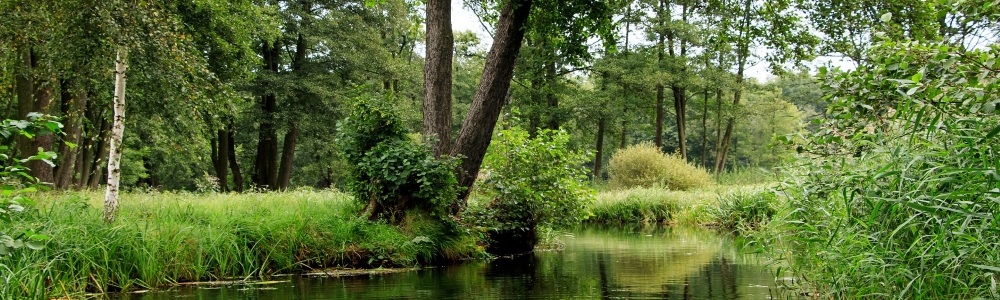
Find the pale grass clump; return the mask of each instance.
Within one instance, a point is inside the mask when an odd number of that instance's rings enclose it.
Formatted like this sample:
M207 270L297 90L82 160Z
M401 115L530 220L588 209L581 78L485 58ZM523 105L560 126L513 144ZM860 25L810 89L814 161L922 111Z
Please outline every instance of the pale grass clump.
M615 153L612 157L608 167L612 187L617 188L646 187L665 187L672 190L689 190L711 185L713 182L711 177L705 169L694 166L688 163L677 155L662 154L656 146L649 142L645 142L630 146Z

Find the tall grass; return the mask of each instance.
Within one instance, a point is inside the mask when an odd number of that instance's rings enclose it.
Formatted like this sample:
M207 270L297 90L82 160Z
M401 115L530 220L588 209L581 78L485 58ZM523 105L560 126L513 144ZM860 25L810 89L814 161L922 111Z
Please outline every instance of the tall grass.
M672 191L661 188L636 188L621 190L607 190L598 193L597 199L591 207L591 215L588 222L613 223L665 223L689 225L699 225L716 224L720 203L720 199L734 193L749 193L749 191L760 190L763 185L749 186L716 186L689 191Z
M457 234L457 230L419 216L410 216L400 228L358 218L359 205L343 193L298 191L290 193L197 195L182 193L124 194L117 219L111 226L101 221L101 194L95 192L50 194L39 201L38 211L14 224L53 236L52 240L43 251L20 251L11 256L0 258L0 299L44 299L87 292L97 293L158 287L175 282L260 277L280 273L291 273L309 269L340 266L375 267L425 263L439 257L455 258L468 257L481 252L472 236Z

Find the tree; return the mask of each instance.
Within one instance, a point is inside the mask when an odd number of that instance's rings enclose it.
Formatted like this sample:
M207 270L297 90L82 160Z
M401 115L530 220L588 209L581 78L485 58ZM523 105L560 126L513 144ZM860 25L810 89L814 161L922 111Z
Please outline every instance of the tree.
M109 145L110 152L108 162L108 181L105 197L104 218L106 222L113 223L117 206L121 171L120 167L122 152L122 138L124 131L125 95L126 77L125 73L127 68L127 50L116 55L115 66L115 86L113 106L114 108L114 113L110 144Z
M448 153L451 142L452 116L451 110L452 102L452 71L454 40L451 23L451 0L429 0L426 4L427 23L426 50L424 73L423 135L432 136L437 140L434 147L435 156Z
M742 97L746 67L753 54L750 48L764 48L772 51L765 58L774 70L781 70L783 64L790 62L797 63L812 54L812 47L817 43L816 39L805 30L801 19L790 10L796 9L787 1L773 1L738 0L731 2L721 1L713 5L724 14L719 37L731 43L735 52L736 66L735 90L733 96L733 106L739 106ZM731 116L727 119L725 130L720 139L716 151L715 173L722 172L725 168L726 160L731 143L735 118Z

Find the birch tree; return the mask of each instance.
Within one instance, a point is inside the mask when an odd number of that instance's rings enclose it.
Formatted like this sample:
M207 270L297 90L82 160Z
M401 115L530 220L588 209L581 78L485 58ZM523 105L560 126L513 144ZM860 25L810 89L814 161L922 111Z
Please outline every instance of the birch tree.
M118 198L119 192L119 184L121 171L120 166L122 151L122 139L124 130L125 96L126 73L127 64L126 60L127 52L121 49L116 56L115 65L115 77L113 103L114 112L111 138L109 146L110 150L108 164L108 175L105 199L104 216L105 221L109 223L113 223L117 207Z

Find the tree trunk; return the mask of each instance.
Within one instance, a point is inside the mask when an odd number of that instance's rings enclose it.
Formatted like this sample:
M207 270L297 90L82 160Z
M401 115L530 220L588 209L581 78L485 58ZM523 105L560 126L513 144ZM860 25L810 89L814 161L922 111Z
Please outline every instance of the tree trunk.
M32 78L32 55L30 50L23 50L20 67L22 68L20 73L15 76L16 93L18 101L16 119L27 120L27 115L34 111L34 101L33 97L34 89ZM35 148L33 148L32 141L26 137L18 136L17 141L17 153L16 157L27 157L37 153Z
M52 81L44 78L34 72L38 67L38 58L34 51L27 49L22 53L22 61L23 73L15 77L16 90L18 101L18 119L27 120L29 113L34 112L49 114L52 97L51 93ZM50 151L52 147L53 134L38 135L31 139L22 137L18 138L19 157L26 157L38 154L39 148L43 151ZM29 174L41 182L54 183L53 167L45 161L28 161L26 167L30 169Z
M715 163L712 169L714 172L718 173L719 155L722 147L724 130L722 125L723 123L723 104L721 100L721 90L716 90L716 97L717 108L716 117L717 115L716 124L716 144L715 151L716 149Z
M678 151L682 159L687 160L686 137L686 89L683 87L679 87L675 85L672 88L674 99L674 105L676 113L676 117L678 140Z
M65 131L64 143L60 143L59 158L60 162L56 174L56 189L69 189L73 182L75 176L77 156L81 149L79 146L82 140L82 128L84 116L88 98L86 93L82 88L75 91L70 91L70 85L64 82L62 85L62 99L65 112ZM78 146L70 148L65 142L69 142Z
M112 129L109 147L108 174L108 181L106 191L104 209L104 218L107 223L113 223L118 201L120 173L120 163L122 152L122 142L124 127L125 99L126 77L125 72L127 67L126 60L127 54L121 53L116 57L115 66L115 88L113 101L114 113L114 123Z
M708 151L707 146L707 128L708 110L708 106L709 90L706 88L704 92L703 99L704 103L703 107L702 120L702 133L701 156L701 164L703 167L708 168L707 163L707 155Z
M274 189L276 186L277 172L276 164L277 156L277 136L275 122L275 116L277 108L275 95L269 91L265 91L261 98L261 109L263 115L260 122L259 129L258 144L254 168L254 174L252 180L257 187L268 189ZM267 70L273 73L277 73L280 47L264 43L263 50L265 66Z
M751 0L746 0L744 6L744 13L740 35L737 47L737 58L738 70L736 76L736 90L734 93L734 109L739 105L741 98L744 80L745 67L749 53L749 41L747 41L750 29L750 20L751 14L750 10ZM727 121L726 130L720 142L721 147L717 149L718 153L715 170L718 173L724 170L727 157L734 124L734 117L730 116Z
M655 89L656 89L655 118L654 124L655 130L654 143L659 151L662 151L663 145L663 130L664 112L663 108L664 96L664 86L661 84L656 84Z
M229 151L228 147L230 146L229 137L228 133L224 130L221 129L216 131L216 137L212 139L212 156L213 166L215 170L216 176L218 178L219 186L221 192L229 192L227 167L228 161Z
M103 176L105 157L102 153L108 153L109 135L110 137L112 122L103 118L103 111L99 116L101 119L101 125L98 137L96 142L98 143L96 150L92 153L96 160L91 165L91 170L89 178L87 181L87 186L92 189L97 189Z
M285 135L283 144L282 153L278 178L278 188L284 191L289 187L297 138L299 132L298 125L293 122L290 129Z
M658 82L655 86L656 93L655 112L655 130L654 143L659 151L662 151L663 145L663 129L664 113L663 109L664 95L664 85ZM657 42L656 46L657 52L657 69L661 68L664 55L665 46L664 41L665 36L663 32L657 32ZM663 20L663 16L664 0L659 0L656 13L660 30L664 27Z
M227 131L226 133L228 137L227 140L230 144L227 146L229 163L233 176L234 186L235 192L243 192L243 179L241 171L239 167L235 151L235 140L233 131Z
M603 162L604 135L606 128L606 121L604 117L601 117L598 121L598 127L596 141L596 146L593 175L593 179L596 181L602 179L601 171Z
M433 146L435 156L450 153L452 124L452 72L454 40L451 21L451 0L427 0L426 5L426 55L424 71L423 133L424 137L434 137L436 141Z
M457 173L459 185L464 188L460 195L463 206L475 181L483 159L491 140L494 128L509 90L515 64L525 32L524 27L530 13L532 0L511 0L506 3L500 13L493 44L487 57L480 83L451 153L465 156ZM458 212L456 207L452 213Z

